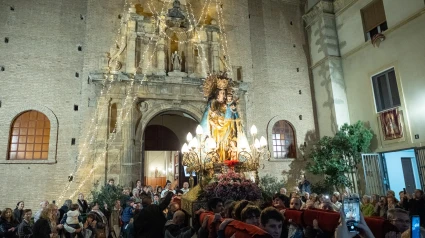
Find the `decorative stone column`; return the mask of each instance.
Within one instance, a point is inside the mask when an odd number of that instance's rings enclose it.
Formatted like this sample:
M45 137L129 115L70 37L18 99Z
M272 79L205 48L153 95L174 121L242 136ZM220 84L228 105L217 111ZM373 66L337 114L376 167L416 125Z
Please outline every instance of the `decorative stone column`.
M107 149L108 127L108 121L109 109L110 105L109 103L110 99L105 97L98 98L98 103L97 124L97 128L95 136L95 140L93 153L89 153L94 155L93 162L94 170L93 174L94 182L98 181L102 185L106 183L107 176L106 172L107 164Z
M218 33L216 32L211 32L211 56L210 54L211 60L212 72L216 73L220 71L220 65L219 52Z
M142 62L141 66L142 68L142 73L148 75L150 75L152 71L151 68L152 68L152 64L150 62L152 54L152 50L153 46L151 43L151 42L147 36L145 36L143 37L142 46L141 58Z
M200 63L201 69L199 73L199 76L202 77L206 77L209 70L209 63L208 65L209 53L208 40L207 33L204 29L203 31L198 31L199 37L199 41L198 46L199 50L198 52L200 61L197 63Z
M211 56L212 72L215 73L219 72L220 70L220 66L219 51L219 47L218 42L212 42L211 45Z
M165 41L163 37L161 37L158 39L157 48L157 69L155 74L158 75L166 75L165 66L165 51L164 53L165 45Z
M192 68L193 72L191 73L189 77L194 78L200 77L201 75L202 69L201 55L200 57L201 52L201 48L198 43L194 43L193 46L193 54L192 63L193 61ZM197 52L197 54L194 53Z
M133 8L130 8L130 14L129 18L127 22L127 43L126 66L126 72L129 73L133 73L133 75L136 71L136 40L137 36L136 31L136 22L133 15L135 14L135 8L131 7Z
M133 173L133 167L140 166L140 161L137 161L135 157L135 148L134 150L135 145L134 132L135 131L134 126L136 120L134 119L135 115L135 104L129 103L122 109L124 110L123 115L123 119L124 119L122 127L123 155L121 161L121 165L120 184L125 186L129 186L133 180L137 180L137 175Z

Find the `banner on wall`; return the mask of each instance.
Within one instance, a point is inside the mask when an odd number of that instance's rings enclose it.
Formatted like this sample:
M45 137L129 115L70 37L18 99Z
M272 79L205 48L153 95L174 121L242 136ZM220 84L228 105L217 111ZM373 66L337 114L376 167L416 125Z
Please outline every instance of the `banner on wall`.
M391 140L401 138L403 137L403 130L402 119L401 114L397 107L380 113L380 117L381 127L383 132L384 140Z

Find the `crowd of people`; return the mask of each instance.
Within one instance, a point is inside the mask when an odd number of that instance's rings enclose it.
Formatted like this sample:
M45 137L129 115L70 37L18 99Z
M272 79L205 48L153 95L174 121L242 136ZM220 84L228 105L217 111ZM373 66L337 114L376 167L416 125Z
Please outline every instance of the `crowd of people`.
M354 237L358 233L365 237L375 237L364 218L377 217L393 225L395 229L388 233L384 237L410 237L410 215L419 215L423 227L425 219L425 201L422 190L416 190L412 196L403 191L399 192L400 200L396 199L394 191L389 190L385 196L374 195L370 196L364 195L361 200L361 217L357 226L358 232L350 232L346 224L346 215L343 211L343 197L352 195L335 192L330 195L312 193L309 182L302 180L298 186L293 188L289 194L284 187L274 195L272 203L260 203L256 201L224 201L220 198L213 198L208 200L207 207L199 209L193 214L189 214L181 208L181 197L189 191L189 183L184 183L182 188L178 188L177 183L168 181L164 187L143 186L141 181L137 181L134 189L127 188L123 189L124 199L116 200L114 206L110 208L106 203L100 205L98 201L86 202L84 195L80 193L76 202L67 199L60 208L56 204L41 200L39 209L35 212L25 208L24 201L19 201L16 205L15 209L7 208L1 211L0 222L0 237L47 238L63 237L68 238L117 238L121 237L126 238L136 237L149 238L188 238L192 237L205 238L254 237L275 238ZM332 230L322 230L323 224L327 222L318 218L308 225L292 220L290 214L296 211L311 211L325 211L329 214L337 213L341 223ZM114 188L114 179L109 179L107 186Z

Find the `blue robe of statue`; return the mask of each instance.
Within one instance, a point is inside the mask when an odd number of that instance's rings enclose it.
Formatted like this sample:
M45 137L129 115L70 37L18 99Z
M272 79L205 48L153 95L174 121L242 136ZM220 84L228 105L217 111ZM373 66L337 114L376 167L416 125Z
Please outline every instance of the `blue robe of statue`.
M232 110L230 105L232 104L227 104L227 107L225 115L225 119L239 119L239 116L237 111L235 109L234 111Z
M203 130L204 135L210 135L210 128L208 120L209 118L209 111L211 107L211 100L209 100L203 114L200 124Z

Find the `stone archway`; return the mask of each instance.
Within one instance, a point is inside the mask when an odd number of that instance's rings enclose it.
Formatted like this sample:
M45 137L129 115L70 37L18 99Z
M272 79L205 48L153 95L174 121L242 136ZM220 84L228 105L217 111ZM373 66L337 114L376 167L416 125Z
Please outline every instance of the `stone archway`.
M206 106L204 102L183 102L179 104L176 104L171 101L167 102L157 102L162 100L148 100L141 102L148 104L146 109L141 109L142 115L138 124L136 131L135 138L143 138L143 134L145 130L147 125L153 118L161 113L168 111L181 111L190 115L195 118L199 123L201 119L203 112L203 107ZM158 108L154 105L158 103L162 103ZM142 111L145 110L145 112Z
M188 101L165 100L163 99L141 99L140 103L137 106L140 112L139 117L133 121L135 130L134 141L133 161L139 161L141 165L141 169L140 169L138 174L131 174L131 178L122 178L126 181L134 181L138 179L142 179L144 177L143 156L143 139L145 131L150 121L162 113L169 111L177 111L185 113L193 117L196 121L200 122L206 104L200 97L200 100ZM121 164L125 166L125 162Z

